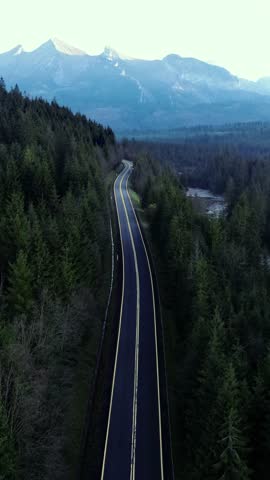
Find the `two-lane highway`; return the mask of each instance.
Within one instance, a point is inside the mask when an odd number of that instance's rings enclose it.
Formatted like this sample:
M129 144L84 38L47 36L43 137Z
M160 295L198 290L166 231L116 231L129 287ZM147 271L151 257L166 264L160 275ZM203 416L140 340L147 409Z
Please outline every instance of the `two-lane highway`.
M152 275L148 257L138 222L128 191L128 180L132 170L132 164L124 161L125 168L117 178L114 187L114 191L121 241L123 264L123 276L121 308L110 403L106 436L101 476L101 480L163 480L163 468L162 437L159 380L159 370L155 302Z

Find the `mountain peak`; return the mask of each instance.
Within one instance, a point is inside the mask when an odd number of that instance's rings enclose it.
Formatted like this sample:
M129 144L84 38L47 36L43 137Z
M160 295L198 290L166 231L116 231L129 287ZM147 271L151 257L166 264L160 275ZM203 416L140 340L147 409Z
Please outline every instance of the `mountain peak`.
M22 45L20 44L8 51L1 55L10 56L16 56L21 54L24 53L24 50Z
M13 49L13 55L15 56L20 55L25 52L24 51L22 44L18 45Z
M60 53L67 55L74 56L82 56L87 55L85 52L77 48L72 46L61 40L55 37L54 37L52 38L51 38L40 47L38 47L44 50L44 49L48 49L55 50Z
M104 50L102 55L109 60L112 61L120 58L119 55L116 50L115 50L109 46L105 46Z
M169 54L164 57L163 60L164 61L168 61L166 60L170 61L171 60L176 61L180 59L182 59L182 57L180 55L176 54L172 53L174 54Z
M77 48L72 46L65 42L55 37L54 37L50 39L56 49L57 50L62 53L64 53L68 55L76 55L80 56L87 55L86 52L83 51Z

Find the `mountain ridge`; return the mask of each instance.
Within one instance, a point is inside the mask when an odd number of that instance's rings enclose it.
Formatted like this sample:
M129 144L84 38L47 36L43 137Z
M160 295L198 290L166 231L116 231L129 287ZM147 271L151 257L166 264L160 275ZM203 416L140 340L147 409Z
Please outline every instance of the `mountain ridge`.
M101 54L91 55L54 37L28 53L19 45L7 52L0 54L0 75L4 78L8 88L18 84L20 88L32 96L42 96L49 100L55 98L61 104L67 105L74 111L78 111L104 124L108 124L116 130L129 129L169 128L177 126L213 123L217 124L238 121L270 120L270 79L264 79L254 82L237 77L224 68L190 57L183 57L175 53L167 55L162 59L148 60L131 58L120 54L110 46L106 46Z

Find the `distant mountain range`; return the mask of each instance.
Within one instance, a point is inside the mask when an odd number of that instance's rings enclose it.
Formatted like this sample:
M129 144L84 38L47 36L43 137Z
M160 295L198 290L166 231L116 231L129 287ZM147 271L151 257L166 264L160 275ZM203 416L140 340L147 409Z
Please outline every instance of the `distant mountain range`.
M74 111L78 111L104 124L109 125L119 132L131 130L155 130L185 126L212 124L217 125L231 122L270 121L270 76L254 82L238 78L225 69L191 58L184 58L174 54L169 55L161 60L144 60L129 58L120 55L111 48L105 48L103 54L92 56L57 39L51 39L32 52L25 52L21 44L6 53L0 54L0 73L9 88L17 84L21 90L32 96L41 96L49 100L55 99L61 104L67 105Z

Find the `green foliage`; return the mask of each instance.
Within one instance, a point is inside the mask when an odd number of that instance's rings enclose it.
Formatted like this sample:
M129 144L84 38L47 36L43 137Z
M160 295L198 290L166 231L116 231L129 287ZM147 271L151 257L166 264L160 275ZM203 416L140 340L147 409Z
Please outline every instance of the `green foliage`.
M0 80L0 266L0 291L1 295L0 328L0 478L6 479L67 478L65 451L67 431L65 423L74 385L74 378L83 339L100 326L100 318L97 312L98 295L104 295L107 278L105 268L107 255L110 259L108 212L104 176L116 160L115 138L111 130L59 106L54 102L50 104L40 99L31 100L21 95L18 87L6 93L4 82ZM100 313L104 305L100 302Z
M12 264L10 264L9 281L9 285L7 290L7 294L8 304L11 311L15 314L29 314L33 303L33 283L32 274L28 264L28 260L26 254L21 250L20 250L17 257L15 262Z
M220 390L217 402L218 407L222 420L219 435L220 451L219 462L214 466L218 474L219 480L248 480L250 473L245 461L245 457L247 452L245 439L241 429L241 421L239 409L240 404L239 399L239 389L233 366L230 362L225 370L224 381Z
M0 234L1 238L1 244L0 248L2 253L4 266L5 264L6 266L7 260L12 261L15 259L16 255L19 250L27 251L29 246L30 238L30 227L28 218L24 210L24 199L22 193L13 193L8 201L7 200L6 208L0 218L1 232Z
M269 325L270 303L269 237L269 202L270 168L258 162L253 164L241 157L233 166L229 151L215 160L211 156L205 168L217 191L223 191L228 181L228 211L223 218L209 218L201 216L194 211L177 178L168 170L152 167L153 161L142 155L135 165L135 188L145 200L145 210L151 228L153 249L156 253L160 284L167 355L170 401L172 408L172 428L174 460L177 478L200 480L266 479L270 468L270 397L269 352L270 330ZM189 155L191 147L186 145L181 147L169 146L169 155L173 154L191 167L196 158ZM150 146L149 150L161 155L163 146ZM199 166L192 171L194 179L200 170ZM195 143L193 155L198 151Z

